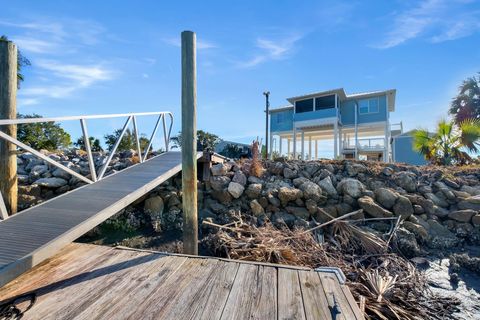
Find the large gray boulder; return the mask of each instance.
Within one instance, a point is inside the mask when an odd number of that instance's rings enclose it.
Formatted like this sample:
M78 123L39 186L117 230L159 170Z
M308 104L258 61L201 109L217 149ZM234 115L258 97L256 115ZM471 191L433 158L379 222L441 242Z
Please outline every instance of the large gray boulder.
M394 206L396 201L397 201L399 194L392 190L393 189L385 188L379 188L374 191L375 195L375 200L385 208L390 209Z
M448 214L448 218L461 222L469 222L473 219L471 218L477 214L477 211L470 209L465 209L463 210L459 210L453 211Z
M230 182L230 178L226 176L211 176L209 182L210 180L210 184L213 190L220 191L228 187L228 186Z
M417 177L414 173L406 171L400 171L402 172L395 173L392 177L396 184L408 192L412 192L412 193L416 191L417 181Z
M353 198L359 198L365 190L365 186L359 181L355 179L351 178L347 178L340 181L337 186L337 191L345 195L349 195Z
M228 192L236 199L240 197L243 193L244 191L244 187L240 183L234 182L233 181L229 183L228 188Z
M389 211L383 208L375 202L372 198L367 196L364 196L358 199L358 205L367 213L371 216L376 218L391 217L394 215Z
M359 163L355 163L347 162L345 166L345 168L347 172L347 174L351 177L357 176L359 173L363 173L367 171L367 169L365 165Z
M42 187L51 188L58 188L67 185L68 183L69 182L64 179L55 177L50 177L52 178L42 178L35 181L34 184L38 185Z
M59 168L58 168L52 172L52 175L55 177L61 178L66 180L70 180L71 176L69 173Z
M258 183L254 183L249 185L245 191L245 194L251 199L255 199L259 197L262 191L262 184Z
M216 164L211 167L211 171L212 175L217 176L225 175L228 171L228 167L225 165L221 163L217 164Z
M301 189L303 192L303 197L306 199L310 199L316 202L322 201L326 200L326 198L322 193L322 189L316 184L310 181L306 181L308 182L304 182L300 187L300 191Z
M159 217L160 217L164 210L164 202L161 196L156 195L145 200L144 205L144 211L152 216Z
M284 177L287 179L293 179L297 177L298 177L298 175L297 171L291 169L287 167L288 168L284 168L283 173Z
M317 183L322 189L324 191L331 197L337 197L338 195L337 191L333 185L332 181L329 175L327 177L321 180Z
M400 195L399 195L394 206L393 207L393 211L396 216L400 216L404 219L408 218L410 216L414 213L413 205L407 197Z
M243 186L245 186L247 182L247 178L245 174L240 170L239 170L237 171L236 171L232 179L232 181L237 183Z
M471 209L476 211L480 211L480 195L476 195L467 198L463 200L458 203L458 208L461 209Z

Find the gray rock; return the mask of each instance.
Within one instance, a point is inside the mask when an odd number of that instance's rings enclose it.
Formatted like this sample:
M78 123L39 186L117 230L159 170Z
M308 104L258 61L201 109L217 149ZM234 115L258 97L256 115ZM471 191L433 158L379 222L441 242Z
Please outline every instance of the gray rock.
M35 181L34 184L44 187L49 188L58 188L63 186L67 184L68 183L65 179L53 177L51 178L42 178Z
M262 179L256 177L252 175L251 174L248 178L248 182L252 184L263 184L263 183Z
M280 211L272 215L271 219L275 226L280 228L285 226L286 225L289 227L293 227L293 225L296 219L294 215L284 212Z
M475 195L477 196L472 196L463 200L458 203L458 208L463 210L464 209L471 209L476 211L480 211L480 195Z
M348 195L352 197L353 198L359 198L362 194L365 189L365 186L359 181L355 179L351 178L347 178L340 181L337 186L337 191L346 195Z
M306 208L302 207L297 207L289 206L284 209L287 211L287 212L299 218L306 220L310 217L310 214Z
M227 166L221 163L218 164L216 164L211 167L211 171L212 175L217 176L219 176L226 175L227 171L228 173Z
M161 196L156 195L145 200L144 205L144 211L150 215L152 217L160 217L162 214L164 210L164 202Z
M268 194L267 198L270 204L271 204L275 207L280 207L281 203L280 200L271 194Z
M41 175L45 173L49 170L47 165L36 165L31 169L30 174L31 175L35 177L41 176Z
M480 214L476 213L478 214L476 214L472 217L471 221L474 226L479 227L480 225Z
M316 184L310 181L306 181L308 182L304 182L300 187L300 191L301 189L303 192L303 197L306 199L310 199L316 202L322 201L326 201L326 197L322 194L322 189Z
M71 176L70 174L63 170L59 168L58 168L52 172L52 175L55 177L61 178L66 180L70 180Z
M440 207L446 208L449 206L448 202L443 199L439 197L435 194L431 193L425 193L425 197L428 199L429 199L436 205Z
M477 214L477 211L475 211L471 209L463 209L465 210L461 210L453 211L448 214L448 218L461 222L469 222L473 219L471 218Z
M17 174L18 183L23 184L27 184L29 181L29 177L30 176L26 175L19 174L18 176Z
M250 184L245 191L245 194L251 199L255 199L259 197L262 191L262 184L256 183L252 184Z
M302 191L298 189L290 187L281 187L278 192L278 197L280 200L282 205L285 206L288 202L297 200L297 199L301 198L302 194Z
M261 215L265 213L264 209L255 198L254 200L250 201L250 203L249 204L253 214L256 216L257 216Z
M416 191L416 180L417 178L415 174L411 172L405 171L400 171L402 172L395 173L392 177L396 184L408 192L412 192L412 193Z
M244 192L244 188L242 184L235 182L230 182L228 186L228 192L236 199L240 197L243 193Z
M480 186L476 186L474 187L466 185L464 185L460 188L460 192L461 191L465 192L473 196L480 195ZM28 171L28 166L27 169Z
M329 175L327 177L321 180L317 183L322 189L324 191L331 197L337 197L338 195L337 191L333 185L332 181Z
M367 169L364 165L359 163L355 163L347 162L345 166L345 168L347 172L347 174L351 177L357 176L359 173L363 173L367 171Z
M397 200L394 206L393 207L393 211L396 216L400 216L404 219L408 218L408 217L414 213L414 210L412 204L408 198L403 196L399 195Z
M225 176L211 176L210 179L210 184L213 190L220 191L228 187L228 186L230 182L230 178L229 178Z
M375 202L372 198L367 196L364 196L358 199L358 205L367 213L371 216L376 218L391 217L394 215L389 211L383 208Z
M217 200L223 204L230 204L233 198L231 194L225 189L223 189L219 191L215 190L214 189L211 193L212 198Z
M243 186L245 186L247 182L247 178L245 174L240 170L239 170L237 171L236 171L232 179L232 181L237 183Z
M393 207L399 196L396 192L391 189L387 188L379 188L374 191L375 195L375 200L385 208L389 209L393 208Z
M414 223L410 221L404 221L402 225L405 229L411 232L415 235L416 241L422 243L426 243L429 238L429 234L426 228L423 226L419 224Z
M293 179L297 177L298 177L298 175L297 171L295 171L287 167L288 168L284 168L283 174L286 179Z

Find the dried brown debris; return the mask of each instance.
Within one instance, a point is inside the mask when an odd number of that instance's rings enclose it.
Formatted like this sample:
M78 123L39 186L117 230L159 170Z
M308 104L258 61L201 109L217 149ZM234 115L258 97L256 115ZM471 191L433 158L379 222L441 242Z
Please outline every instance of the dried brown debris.
M278 228L269 223L259 227L239 215L234 222L223 226L208 222L203 223L219 229L210 235L203 241L216 255L233 259L284 264L314 268L322 266L337 267L343 271L349 281L347 283L357 301L363 301L366 318L374 319L446 319L456 310L459 301L453 299L438 298L429 291L426 279L422 273L416 269L410 261L392 252L389 242L391 235L386 235L385 239L344 220L338 220L322 228L323 233L320 237L319 228L309 232L300 229Z

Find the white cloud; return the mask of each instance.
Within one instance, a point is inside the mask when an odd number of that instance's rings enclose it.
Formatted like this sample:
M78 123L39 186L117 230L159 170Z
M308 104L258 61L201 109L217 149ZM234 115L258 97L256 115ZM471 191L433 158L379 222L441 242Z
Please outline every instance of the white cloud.
M40 18L38 19L19 23L0 19L0 26L12 27L18 30L18 33L11 36L11 39L18 44L20 49L28 52L39 53L51 53L68 52L76 50L80 47L92 45L98 43L105 31L103 26L93 21L88 20L70 19L62 19Z
M19 94L33 101L43 97L52 98L64 98L71 95L78 90L87 88L99 82L113 79L115 72L101 64L88 65L72 64L66 64L50 60L41 60L36 63L37 67L49 73L52 80L56 84L47 84L39 86L34 86L22 89Z
M394 15L394 21L392 29L388 32L384 40L373 47L381 49L387 49L397 46L415 38L424 37L430 41L436 43L465 37L480 31L480 11L471 9L472 1L458 0L424 0L414 7Z
M39 103L39 100L35 98L19 98L17 102L18 106L22 107L23 106L28 106L35 105Z
M240 63L237 65L242 68L250 68L271 60L281 60L287 58L292 52L297 42L303 38L299 35L293 35L282 39L276 40L267 39L263 38L257 38L256 43L256 47L261 50L255 56L248 60Z

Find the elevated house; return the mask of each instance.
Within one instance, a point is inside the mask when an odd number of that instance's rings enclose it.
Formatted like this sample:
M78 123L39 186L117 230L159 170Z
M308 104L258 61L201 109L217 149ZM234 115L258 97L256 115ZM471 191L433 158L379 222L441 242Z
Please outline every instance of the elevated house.
M341 88L288 98L289 105L270 110L270 138L271 144L270 154L274 152L291 157L307 160L318 159L318 144L329 141L328 146L333 140L333 158L349 159L372 160L387 162L394 161L391 145L391 138L403 133L402 123L392 124L390 120L390 113L395 111L396 89L352 94L347 94L343 88ZM414 152L411 148L409 152Z

